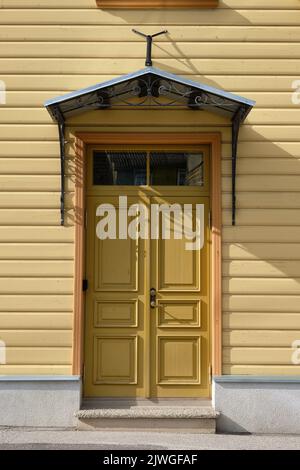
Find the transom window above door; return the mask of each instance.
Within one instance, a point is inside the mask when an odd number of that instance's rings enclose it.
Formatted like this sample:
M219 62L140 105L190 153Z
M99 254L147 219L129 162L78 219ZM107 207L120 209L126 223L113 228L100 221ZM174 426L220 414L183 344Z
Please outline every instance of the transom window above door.
M101 8L107 8L132 9L136 8L140 9L159 8L163 9L166 8L214 8L218 6L219 0L96 0L97 6Z
M142 186L146 185L157 186L204 186L204 154L200 152L166 151L145 152L125 151L95 151L93 154L93 163L92 167L93 177L93 186L108 185Z

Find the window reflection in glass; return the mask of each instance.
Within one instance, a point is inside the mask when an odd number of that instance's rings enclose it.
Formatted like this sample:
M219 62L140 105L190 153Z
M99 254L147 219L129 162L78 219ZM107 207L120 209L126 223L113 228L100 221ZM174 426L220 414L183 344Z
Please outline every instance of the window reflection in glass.
M147 180L146 169L146 162L147 154L139 152L95 152L93 158L93 185L130 185L134 186L139 185L146 185Z
M203 186L204 182L204 165L203 154L199 153L169 152L133 152L129 151L121 152L108 152L95 152L93 156L93 185L120 185L141 186L146 185L148 180L152 186ZM147 158L150 158L150 165L147 166ZM147 180L147 168L150 173Z
M199 153L198 154L186 153L180 153L151 153L150 158L150 169L151 175L150 179L151 185L157 186L155 185L192 186L203 186L203 180L204 176L203 171L203 155Z

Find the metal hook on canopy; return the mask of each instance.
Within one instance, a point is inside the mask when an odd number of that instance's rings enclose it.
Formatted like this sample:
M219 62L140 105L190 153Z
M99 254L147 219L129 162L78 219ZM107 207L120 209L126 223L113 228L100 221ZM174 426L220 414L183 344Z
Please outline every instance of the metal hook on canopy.
M153 34L154 35L147 35L141 32L134 29L132 29L133 32L145 38L146 38L147 44L147 51L145 65L148 66L152 66L152 48L153 38L163 34L167 34L169 32L166 30Z

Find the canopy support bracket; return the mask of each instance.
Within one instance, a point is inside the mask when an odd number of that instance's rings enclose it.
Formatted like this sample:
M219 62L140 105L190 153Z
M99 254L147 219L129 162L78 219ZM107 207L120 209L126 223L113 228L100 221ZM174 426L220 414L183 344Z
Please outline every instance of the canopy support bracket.
M61 178L60 183L60 225L64 227L65 217L65 146L66 142L65 137L65 120L59 108L57 106L54 111L56 115L58 126L59 137L60 149L60 167L61 171L60 174Z
M237 150L239 134L240 127L247 113L247 109L245 107L241 106L234 115L232 119L232 226L236 226L236 177L237 155Z

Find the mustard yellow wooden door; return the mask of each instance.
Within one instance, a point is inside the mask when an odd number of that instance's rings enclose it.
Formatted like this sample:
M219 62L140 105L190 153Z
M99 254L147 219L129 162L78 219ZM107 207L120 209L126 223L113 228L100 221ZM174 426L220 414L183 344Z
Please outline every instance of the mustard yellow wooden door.
M87 250L86 273L89 284L86 299L85 369L85 396L125 396L132 397L145 395L144 371L145 311L145 264L144 259L145 253L144 240L110 238L103 240L99 239L96 232L98 219L96 212L100 204L109 204L116 209L116 229L119 230L119 216L120 210L118 197L88 197L87 212L88 227L87 232ZM129 198L128 203L137 203L137 198Z
M185 196L183 190L181 196L171 197L167 195L152 197L152 204L165 204L171 207L183 207L183 203L195 208L197 204L202 205L204 212L203 216L204 228L203 232L204 242L202 248L188 249L189 239L183 234L182 238L177 238L178 226L181 218L176 217L176 213L170 213L169 224L170 236L164 237L161 231L163 226L162 220L160 226L160 236L155 240L151 240L151 268L150 272L151 288L156 297L155 302L150 308L151 326L151 397L209 397L209 292L208 287L209 273L208 250L208 216L209 212L208 198L191 196ZM193 210L193 225L195 230L195 210Z
M97 232L99 217L95 214L100 204L110 205L116 209L116 231L118 234L120 209L117 189L114 195L88 197L87 208L87 239L86 274L89 284L86 297L85 360L84 394L89 397L209 397L209 299L208 244L209 234L208 225L209 199L204 197L187 195L184 188L176 188L176 196L159 195L150 188L133 192L133 187L127 205L139 202L145 203L150 212L150 204L202 204L204 208L204 245L202 249L186 250L187 238L176 239L176 220L169 214L170 239L163 239L159 230L158 239L99 239ZM155 303L150 304L150 289L155 289Z

